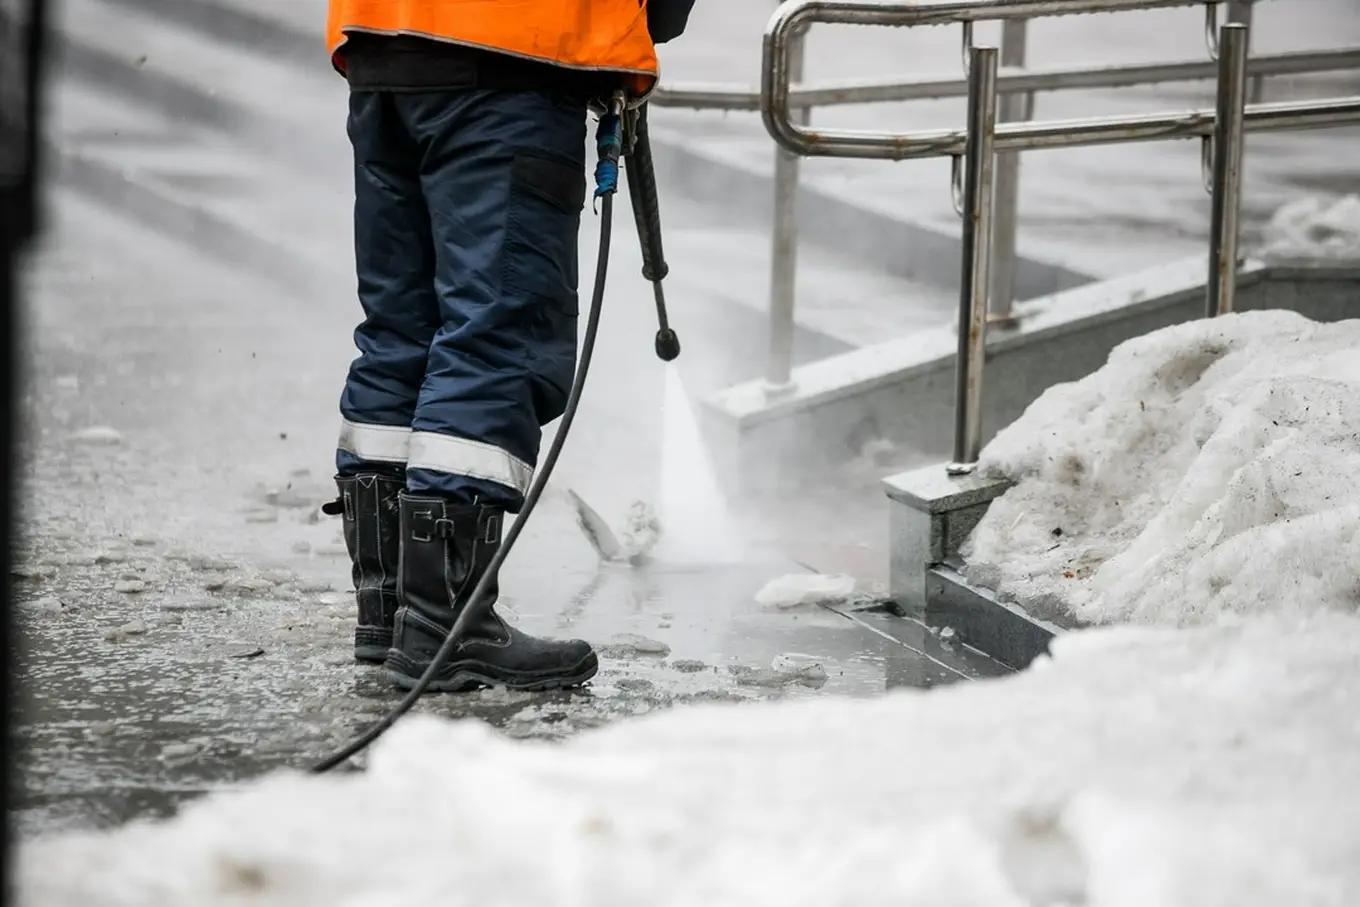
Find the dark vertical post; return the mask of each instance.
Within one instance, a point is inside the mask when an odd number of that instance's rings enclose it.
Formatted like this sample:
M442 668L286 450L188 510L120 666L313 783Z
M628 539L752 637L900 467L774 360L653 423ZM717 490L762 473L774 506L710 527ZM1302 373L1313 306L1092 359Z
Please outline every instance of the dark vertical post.
M1211 182L1212 204L1208 288L1205 313L1210 317L1230 313L1234 310L1238 254L1247 73L1247 52L1249 29L1245 24L1232 23L1221 26L1219 40L1217 100Z
M16 783L12 731L17 693L13 675L17 640L10 585L10 569L16 429L15 404L18 380L18 332L17 267L20 253L38 230L37 199L40 95L45 29L45 0L0 0L0 335L3 345L3 392L0 396L0 469L3 473L3 485L0 489L0 532L3 536L0 615L4 623L5 646L0 677L4 714L0 730L0 753L4 754L3 775L0 779L0 809L9 817ZM9 820L4 825L3 852L0 856L0 900L12 904L11 843Z

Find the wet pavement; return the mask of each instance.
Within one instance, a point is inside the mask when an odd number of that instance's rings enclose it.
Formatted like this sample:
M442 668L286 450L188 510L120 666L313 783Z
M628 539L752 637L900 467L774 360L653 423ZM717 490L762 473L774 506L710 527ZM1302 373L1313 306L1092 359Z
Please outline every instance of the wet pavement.
M138 815L163 813L186 796L283 766L301 766L361 730L398 699L380 669L355 665L349 657L353 613L346 594L321 590L330 584L284 568L264 569L170 549L147 538L109 541L92 557L82 539L49 538L21 583L21 611L28 644L19 666L28 694L21 737L28 750L19 823L26 831L121 822ZM443 715L484 719L512 737L552 738L685 702L872 693L920 677L902 674L900 662L921 660L903 647L836 613L769 614L745 603L769 574L752 567L677 571L606 568L546 608L530 613L522 599L506 599L518 624L531 631L581 635L599 644L605 668L585 692L544 696L492 690L465 696L428 696L418 708ZM954 669L927 663L937 681L948 681L970 666L960 659ZM316 572L337 575L338 564Z
M48 233L29 266L22 530L14 583L24 645L16 660L26 696L19 736L25 750L17 822L23 832L113 824L166 812L199 792L318 758L378 717L398 699L379 669L353 664L348 568L337 523L316 510L329 497L337 402L355 319L343 85L328 72L267 60L268 48L223 48L195 32L82 0L67 11L67 64L50 99L53 190L48 200ZM653 309L629 217L621 208L597 357L576 425L553 480L501 579L507 616L528 632L585 637L602 650L602 672L588 689L572 694L510 695L502 691L425 698L418 709L490 722L507 735L549 740L676 705L815 696L860 696L1002 673L1001 666L871 606L886 572L886 510L877 478L916 461L866 461L786 499L745 503L731 514L745 551L712 564L603 565L578 528L567 490L575 490L609 521L620 521L632 501L653 501L659 484L664 372L652 353ZM692 398L757 375L764 353L768 238L669 192L663 200L673 321L685 346L677 367ZM809 570L854 574L866 596L851 607L782 609L757 605L754 594L771 578ZM935 322L949 313L924 305L895 312L891 324L838 316L836 332L801 324L794 339L795 362L821 358L882 333ZM890 295L903 289L848 262L807 250L806 284ZM597 219L585 212L581 247L583 288L592 280Z
M318 275L313 292L297 295L245 268L228 267L120 212L59 188L49 200L49 235L29 267L22 533L14 582L24 642L17 666L27 697L18 736L25 750L16 825L24 832L116 824L138 816L164 814L187 797L279 767L305 765L377 718L397 697L378 670L351 662L352 609L339 525L316 511L334 493L329 479L338 386L350 355L353 306L344 264ZM810 696L871 695L899 685L922 686L1000 671L984 658L953 650L917 625L878 613L761 607L753 596L770 579L804 568L841 569L837 545L855 547L836 526L834 507L789 526L778 509L738 514L750 552L734 565L603 566L577 527L566 489L577 489L610 520L657 487L662 372L651 353L647 301L634 247L620 247L597 368L557 478L509 562L503 585L508 616L529 632L581 636L601 646L604 668L589 689L578 694L519 696L499 692L427 698L418 708L488 721L511 736L551 739L678 704ZM759 339L739 311L696 293L685 311L686 377L695 386L721 381L748 364ZM593 259L593 240L586 236L582 259Z
M341 743L380 716L398 697L379 669L356 665L350 658L353 611L335 526L314 517L325 488L308 474L239 508L241 537L262 526L297 539L279 555L216 554L191 540L166 535L118 501L158 495L154 464L139 462L105 433L68 434L47 428L60 442L40 445L29 489L59 489L49 499L36 501L15 582L26 647L18 663L27 697L19 735L26 752L18 819L24 832L120 823L136 816L164 814L183 798L278 767L302 765ZM902 685L922 686L1000 671L983 658L950 650L905 621L874 612L768 609L754 603L753 595L769 578L797 568L773 555L736 566L596 565L575 533L565 504L544 508L537 555L514 558L504 601L509 617L529 632L585 637L600 646L604 670L585 692L543 696L492 690L466 696L429 696L417 708L448 716L484 719L511 736L549 739L682 703L823 695L867 695Z

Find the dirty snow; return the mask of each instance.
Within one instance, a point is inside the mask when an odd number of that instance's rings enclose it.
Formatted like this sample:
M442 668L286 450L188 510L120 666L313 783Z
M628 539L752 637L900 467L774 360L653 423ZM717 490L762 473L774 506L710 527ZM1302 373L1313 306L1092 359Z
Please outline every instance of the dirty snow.
M864 700L818 700L756 706L697 706L617 725L554 746L506 740L479 723L411 716L376 746L367 773L319 778L283 773L194 803L175 820L27 841L18 851L21 902L36 907L179 904L290 907L438 903L509 907L542 904L828 907L1014 907L1078 903L1091 907L1340 907L1360 902L1360 798L1346 795L1360 775L1360 619L1321 612L1188 630L1119 627L1067 635L1033 670L1011 678Z
M1305 196L1287 203L1277 210L1264 229L1265 244L1261 252L1269 258L1299 258L1360 260L1360 196L1352 194L1343 196Z
M1096 623L1119 621L1189 625L1226 613L1358 611L1360 596L1360 320L1321 325L1291 312L1267 311L1181 324L1125 343L1113 351L1106 366L1079 382L1052 387L984 450L980 471L1018 483L993 504L964 551L972 579L1020 602L1039 616Z

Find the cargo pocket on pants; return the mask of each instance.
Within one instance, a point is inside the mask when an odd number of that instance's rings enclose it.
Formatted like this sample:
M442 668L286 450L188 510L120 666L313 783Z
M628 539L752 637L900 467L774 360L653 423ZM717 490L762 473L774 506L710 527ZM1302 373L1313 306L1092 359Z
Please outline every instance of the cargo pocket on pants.
M584 163L532 151L520 151L514 155L502 272L503 303L515 310L515 319L522 332L525 362L533 381L533 402L540 426L562 415L576 362L578 301L578 234L586 190Z

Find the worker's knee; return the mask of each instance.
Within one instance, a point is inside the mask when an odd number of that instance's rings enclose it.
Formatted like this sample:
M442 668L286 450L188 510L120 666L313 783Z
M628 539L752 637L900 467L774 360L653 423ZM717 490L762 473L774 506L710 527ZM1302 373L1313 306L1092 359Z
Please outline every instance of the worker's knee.
M532 378L535 416L540 426L557 418L563 410L575 367L578 310L578 252L579 214L584 198L583 175L578 165L540 153L521 152L514 157L504 245L501 250L500 273L503 300L514 309L528 370Z
M421 340L380 328L371 318L356 330L355 339L361 354L351 364L341 401L341 410L345 417L361 422L388 425L409 425L425 375L432 332Z
M451 132L432 131L428 137L440 151L424 177L428 202L433 215L445 338L464 353L471 353L485 368L523 376L529 382L520 418L545 424L561 416L574 372L579 304L578 234L586 196L584 100L526 91L462 92L444 102L458 113L446 121ZM419 110L413 119L432 126L440 122L434 108Z

